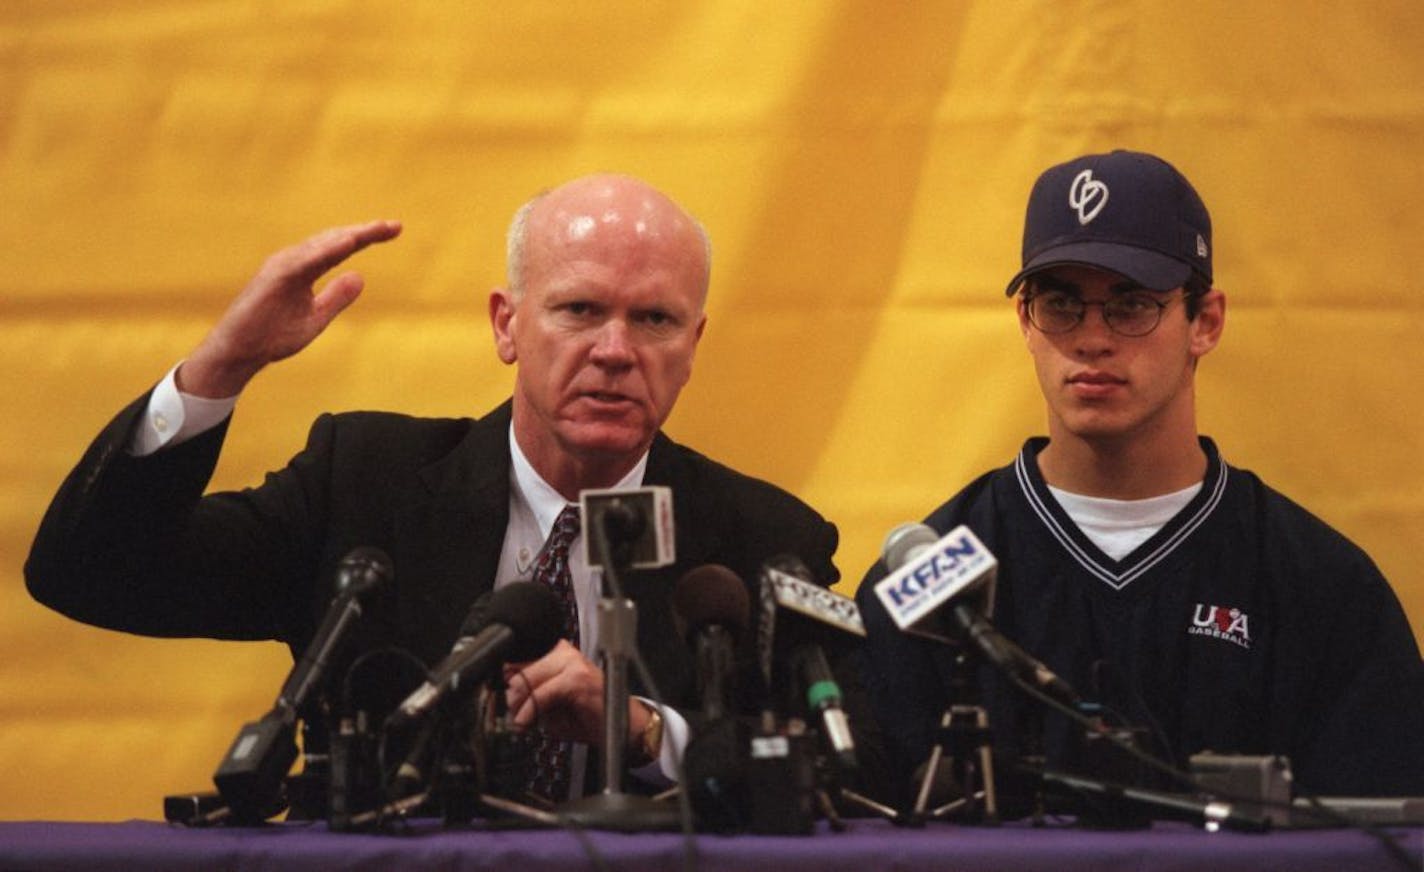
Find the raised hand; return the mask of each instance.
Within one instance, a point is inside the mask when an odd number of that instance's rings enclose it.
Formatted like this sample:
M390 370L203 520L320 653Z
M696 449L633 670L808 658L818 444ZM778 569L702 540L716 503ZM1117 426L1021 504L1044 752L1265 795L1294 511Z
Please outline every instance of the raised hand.
M270 255L247 286L238 294L220 320L181 366L177 375L178 387L187 393L211 398L235 396L257 372L268 364L296 354L313 341L333 319L359 296L365 284L360 274L346 271L329 280L319 292L314 285L323 275L365 247L395 238L401 232L400 222L383 220L327 229L302 242Z

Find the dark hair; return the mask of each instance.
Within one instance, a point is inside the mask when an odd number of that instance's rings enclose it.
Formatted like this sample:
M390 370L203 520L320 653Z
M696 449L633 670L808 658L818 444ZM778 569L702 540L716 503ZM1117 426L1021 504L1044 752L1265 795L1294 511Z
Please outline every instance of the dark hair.
M1211 290L1211 283L1198 272L1194 271L1183 286L1185 312L1188 320L1192 320L1199 314L1202 297Z

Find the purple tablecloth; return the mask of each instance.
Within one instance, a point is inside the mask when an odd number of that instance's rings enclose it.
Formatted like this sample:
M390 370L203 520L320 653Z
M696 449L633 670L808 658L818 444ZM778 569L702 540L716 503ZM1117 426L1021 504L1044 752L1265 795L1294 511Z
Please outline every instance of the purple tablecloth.
M11 870L372 870L563 870L567 869L668 870L682 867L685 845L681 835L589 832L584 840L569 832L546 830L442 829L432 823L418 822L405 835L331 834L321 825L282 824L250 829L185 829L155 822L131 821L120 823L0 822L0 869ZM822 831L810 837L697 836L695 868L701 872L717 870L841 870L859 872L878 870L1040 870L1066 872L1107 870L1209 872L1278 870L1335 872L1403 868L1368 834L1346 830L1276 832L1267 834L1211 833L1185 825L1159 824L1146 831L1094 832L1059 825L1039 828L1016 824L993 829L934 823L923 829L900 829L879 821L853 821L845 833ZM1392 830L1416 865L1424 856L1424 829Z

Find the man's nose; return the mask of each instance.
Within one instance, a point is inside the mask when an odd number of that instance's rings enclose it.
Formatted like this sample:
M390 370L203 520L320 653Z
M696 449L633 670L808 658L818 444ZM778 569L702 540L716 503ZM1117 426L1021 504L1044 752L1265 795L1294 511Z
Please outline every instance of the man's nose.
M1117 336L1108 322L1105 308L1102 303L1094 302L1086 305L1082 320L1072 332L1073 340L1080 350L1091 353L1098 353L1115 343Z
M604 366L626 366L631 364L634 359L632 339L628 323L620 318L610 318L603 324L599 326L591 354L594 363Z

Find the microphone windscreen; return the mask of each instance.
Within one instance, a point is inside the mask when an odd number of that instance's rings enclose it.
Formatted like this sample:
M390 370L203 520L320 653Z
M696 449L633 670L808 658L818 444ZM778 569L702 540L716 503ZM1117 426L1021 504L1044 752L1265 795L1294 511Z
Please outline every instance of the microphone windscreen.
M501 624L512 629L514 638L505 656L507 661L520 662L537 659L553 648L561 636L563 628L563 608L557 596L546 585L530 581L509 583L495 590L490 597L487 606L488 619L484 625ZM478 600L472 612L480 606Z
M354 549L345 555L337 566L337 593L359 596L373 588L387 583L393 576L393 567L389 556L381 549L369 546L363 546Z
M490 624L490 605L494 596L494 591L487 591L478 598L471 607L458 633L459 637L467 637L474 636Z
M898 525L886 537L882 550L883 560L889 571L893 572L913 559L924 549L934 544L941 537L927 524L910 522Z
M639 506L629 499L613 499L608 502L603 511L601 518L604 532L610 544L617 543L630 543L638 539L646 528L647 520Z
M715 564L708 564L692 569L681 578L674 589L672 603L675 615L678 619L679 631L685 638L692 632L709 625L721 625L736 639L745 631L749 621L749 598L746 587L740 578L727 567Z
M741 719L724 716L699 728L686 745L684 760L687 792L701 830L732 833L744 830L749 823L750 805L747 783L751 730Z

